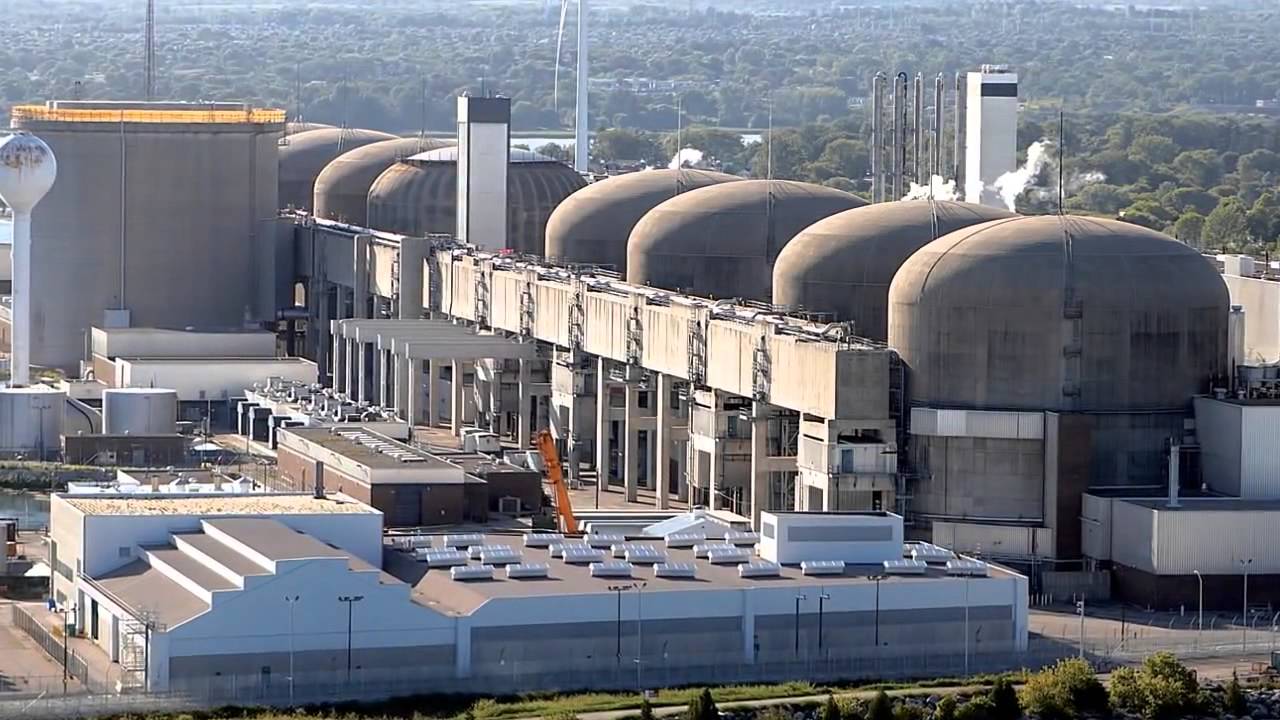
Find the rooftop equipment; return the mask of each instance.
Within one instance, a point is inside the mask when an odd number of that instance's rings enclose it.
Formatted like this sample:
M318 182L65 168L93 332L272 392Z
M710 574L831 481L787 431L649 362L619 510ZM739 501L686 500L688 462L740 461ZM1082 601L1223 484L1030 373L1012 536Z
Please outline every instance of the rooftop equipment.
M646 545L635 545L628 548L625 552L624 556L627 561L636 564L661 564L666 562L668 557L666 553L652 546Z
M760 541L760 537L759 533L752 531L730 530L725 533L725 542L737 546L752 546L756 544Z
M593 533L587 535L585 539L587 544L592 547L601 548L610 548L625 541L625 536L614 533Z
M509 546L503 545L501 546L491 546L481 551L479 558L482 563L486 565L504 565L519 564L522 559L521 553Z
M563 534L557 533L547 533L536 532L524 535L524 546L528 548L546 548L555 543L563 542L565 538Z
M548 577L549 571L549 565L542 563L522 563L507 565L506 572L508 579L527 579L544 578Z
M632 576L632 565L624 561L608 561L604 562L594 562L590 564L590 573L592 577L623 578L628 578Z
M494 568L489 565L468 565L450 568L450 578L455 581L470 581L489 580L493 578L494 574Z
M442 546L446 548L468 548L474 545L483 545L485 539L483 535L478 533L465 533L463 534L449 534L444 536Z
M886 575L923 575L927 572L928 566L924 561L901 559L903 560L888 560L883 563L883 570Z
M665 537L665 544L668 549L689 548L704 543L706 539L705 535L698 533L675 533Z
M570 564L580 564L599 563L605 560L606 554L603 550L580 545L565 545L562 549L562 558L565 563Z
M683 562L668 562L658 564L654 566L654 576L658 578L679 579L690 579L696 577L696 567L693 563Z
M989 574L989 566L984 562L976 560L964 558L960 558L946 562L946 570L948 575L953 576L978 577L987 577Z
M846 567L844 561L834 560L819 560L815 561L803 561L801 564L801 570L803 575L812 576L843 575Z
M707 561L714 565L735 564L749 563L752 558L752 554L744 549L730 546L727 548L717 547L709 548L707 554Z
M736 546L723 542L711 542L698 544L693 546L694 554L696 558L708 558L711 551L716 550L739 550Z
M779 577L781 572L781 566L776 563L760 560L739 565L739 576L742 578L754 578Z
M454 549L420 549L415 551L415 557L426 562L428 568L439 568L467 565L468 557L465 551Z

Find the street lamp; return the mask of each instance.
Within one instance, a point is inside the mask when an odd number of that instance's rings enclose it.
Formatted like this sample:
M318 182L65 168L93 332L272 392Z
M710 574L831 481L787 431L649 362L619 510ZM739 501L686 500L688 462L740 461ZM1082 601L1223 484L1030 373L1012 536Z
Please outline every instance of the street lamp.
M969 676L970 668L969 636L970 604L969 594L970 584L970 577L966 574L964 584L964 638L963 642L964 654L964 674L966 678Z
M795 597L794 644L794 654L798 659L800 642L799 633L799 627L800 604L807 597L803 594L797 594Z
M637 687L638 694L643 694L643 690L641 672L643 652L643 636L642 632L643 628L642 606L643 590L646 586L646 582L640 582L634 585L637 592L637 634L636 665Z
M879 626L880 604L880 582L888 577L884 575L870 575L865 578L875 583L875 602L874 643L877 649L877 654L879 653L880 643Z
M1242 634L1242 652L1247 652L1248 612L1248 576L1249 568L1253 561L1251 558L1239 560L1243 570L1243 612L1242 617L1243 621Z
M614 592L616 596L616 619L615 623L616 633L615 665L620 669L621 655L621 639L622 635L621 626L621 594L632 587L629 585L609 585L608 590Z
M354 604L363 600L364 596L360 595L348 596L338 596L338 601L346 604L348 608L347 647L347 681L349 685L351 680L352 662L352 632L353 610Z
M289 687L290 705L293 705L295 698L295 649L294 642L295 638L294 615L295 606L300 600L300 595L285 595L284 602L288 604L289 612Z
M64 696L67 692L69 679L69 657L68 659L70 639L72 634L68 629L70 614L76 612L76 605L69 607L63 607L54 611L62 616L62 626L63 636L62 640L63 652L62 663L63 671L62 678L63 690Z

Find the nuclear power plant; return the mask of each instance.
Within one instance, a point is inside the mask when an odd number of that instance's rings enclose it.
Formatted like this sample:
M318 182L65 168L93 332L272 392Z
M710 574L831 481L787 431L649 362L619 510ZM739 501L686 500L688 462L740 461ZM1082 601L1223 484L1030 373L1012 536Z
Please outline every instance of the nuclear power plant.
M456 138L396 137L372 130L287 125L283 111L223 103L61 102L16 107L0 152L0 195L14 211L13 294L0 323L11 350L10 386L0 391L0 454L118 467L112 483L74 483L51 502L51 599L130 689L216 695L296 693L501 692L827 678L956 675L1049 662L1030 653L1032 601L1133 602L1157 609L1280 602L1280 559L1265 529L1280 519L1276 442L1279 287L1251 258L1206 256L1156 231L1102 217L1015 214L1002 191L1017 161L1018 75L994 64L953 76L879 72L869 82L870 193L681 167L597 179L586 174L586 82L579 82L577 167L511 145L511 100L491 94L458 97ZM1255 580L1251 594L1240 582L1242 557Z

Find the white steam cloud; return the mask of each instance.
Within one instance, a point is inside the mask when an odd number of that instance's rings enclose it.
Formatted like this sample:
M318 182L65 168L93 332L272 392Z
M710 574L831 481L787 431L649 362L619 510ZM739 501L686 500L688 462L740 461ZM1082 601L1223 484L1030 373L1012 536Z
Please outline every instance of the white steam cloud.
M700 165L704 158L704 152L691 147L686 147L679 150L668 165L669 169L676 169L696 167Z
M930 199L942 201L952 201L961 199L954 180L948 180L938 175L932 175L928 184L919 184L911 181L909 190L902 200L919 200Z
M1000 196L1006 207L1011 211L1016 211L1016 203L1019 196L1025 191L1030 188L1049 159L1052 143L1045 139L1035 141L1028 149L1026 162L1020 168L1002 175L994 182L992 187Z

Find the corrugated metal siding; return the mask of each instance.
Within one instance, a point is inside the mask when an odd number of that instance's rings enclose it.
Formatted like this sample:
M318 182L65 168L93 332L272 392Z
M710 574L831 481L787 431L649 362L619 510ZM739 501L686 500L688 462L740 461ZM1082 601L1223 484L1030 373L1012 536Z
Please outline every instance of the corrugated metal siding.
M1240 422L1240 448L1241 496L1256 499L1271 499L1280 498L1280 452L1276 452L1280 445L1280 406L1250 406L1244 408Z
M1198 439L1201 446L1201 462L1205 481L1216 491L1233 495L1241 494L1241 440L1243 435L1241 406L1208 398L1195 398L1194 405Z
M1154 511L1128 502L1118 501L1113 503L1111 517L1111 554L1114 561L1126 566L1154 573L1157 560L1156 540L1154 535L1156 520Z
M1280 573L1280 543L1276 543L1276 513L1250 510L1228 511L1201 510L1191 511L1157 511L1157 573L1163 575L1188 575L1197 570L1204 574L1241 574L1240 559L1251 558L1250 574ZM1117 532L1114 549L1119 554L1121 535ZM1121 523L1118 516L1115 525L1119 532ZM1131 505L1127 503L1117 503L1117 511L1121 505Z
M912 408L912 434L947 437L962 437L1039 440L1044 438L1044 413L955 410L927 408Z

